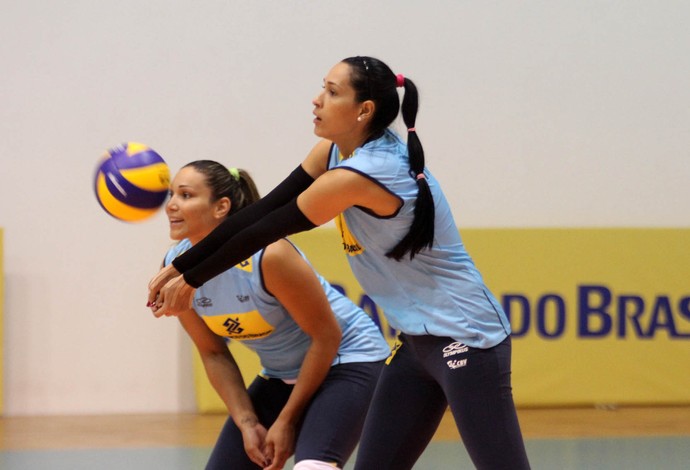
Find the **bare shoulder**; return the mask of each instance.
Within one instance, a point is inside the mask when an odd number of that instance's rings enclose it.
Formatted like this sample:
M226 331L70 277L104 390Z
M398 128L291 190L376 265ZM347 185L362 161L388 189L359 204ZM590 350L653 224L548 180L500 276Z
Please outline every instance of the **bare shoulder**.
M313 299L319 295L323 295L323 291L312 268L292 244L286 240L282 239L266 247L262 259L262 275L266 289L291 311L290 306L294 307L309 299Z
M355 206L365 207L382 216L392 215L398 210L402 202L398 197L363 174L343 168L335 168L321 175L311 187L302 194L298 200L300 207L310 220L318 224L324 223L350 207Z
M281 239L271 244L265 248L261 263L262 274L267 288L275 295L277 293L270 287L290 285L294 286L303 281L303 278L311 273L311 268L298 251L295 246L285 239Z
M311 150L303 162L302 165L305 171L314 178L317 178L321 175L326 172L328 157L332 142L325 140L320 140Z
M269 245L264 249L264 253L262 259L262 267L264 271L269 270L279 270L287 265L288 263L293 262L298 259L302 260L294 246L288 241L284 239L281 239Z

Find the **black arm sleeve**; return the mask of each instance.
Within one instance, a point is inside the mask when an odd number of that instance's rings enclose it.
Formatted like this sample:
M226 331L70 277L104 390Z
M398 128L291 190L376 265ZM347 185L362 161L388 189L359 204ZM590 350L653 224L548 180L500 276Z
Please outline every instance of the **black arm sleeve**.
M288 235L312 229L316 226L301 212L297 205L297 197L287 204L275 210L252 225L240 231L234 236L228 240L211 256L202 261L192 268L184 272L183 277L190 286L197 288L209 280L246 259L264 247Z
M280 207L292 200L312 184L314 180L300 165L282 182L268 194L256 202L246 207L229 217L202 240L183 254L177 257L172 263L179 273L184 273L210 256L238 232L260 219L275 209Z

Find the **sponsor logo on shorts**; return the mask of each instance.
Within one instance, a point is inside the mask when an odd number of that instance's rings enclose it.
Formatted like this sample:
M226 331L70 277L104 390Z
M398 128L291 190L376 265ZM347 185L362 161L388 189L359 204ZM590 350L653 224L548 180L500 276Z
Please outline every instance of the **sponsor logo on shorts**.
M463 343L459 342L455 342L450 344L443 349L443 356L444 358L458 354L460 354L468 351L468 347Z
M467 359L464 359L460 360L453 360L447 361L447 364L450 369L459 369L457 368L465 367L467 363Z

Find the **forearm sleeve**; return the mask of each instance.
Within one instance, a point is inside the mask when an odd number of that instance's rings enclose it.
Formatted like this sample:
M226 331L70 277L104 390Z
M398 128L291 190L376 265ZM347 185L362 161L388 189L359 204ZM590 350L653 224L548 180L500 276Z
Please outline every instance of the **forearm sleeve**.
M287 204L268 214L250 226L240 231L234 236L226 241L219 249L194 267L184 272L183 277L190 286L197 288L209 280L246 259L264 247L288 235L312 229L316 226L301 212L297 205L297 197Z
M303 191L310 186L314 180L300 165L282 182L268 194L256 202L244 208L226 219L207 236L183 254L179 256L173 261L173 265L179 273L184 273L200 263L215 252L237 233L274 210L282 206L298 196Z

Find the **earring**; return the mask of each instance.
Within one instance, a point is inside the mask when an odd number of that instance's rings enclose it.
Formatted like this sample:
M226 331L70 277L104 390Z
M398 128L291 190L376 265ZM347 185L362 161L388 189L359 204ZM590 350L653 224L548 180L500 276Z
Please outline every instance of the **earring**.
M360 115L357 119L357 121L361 121L360 122L362 121L362 117Z

